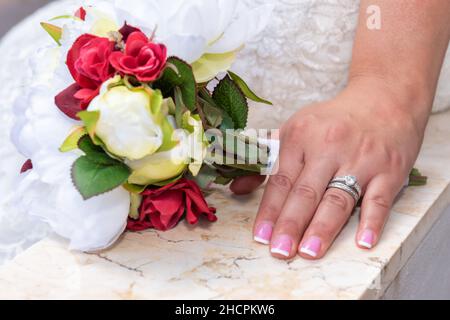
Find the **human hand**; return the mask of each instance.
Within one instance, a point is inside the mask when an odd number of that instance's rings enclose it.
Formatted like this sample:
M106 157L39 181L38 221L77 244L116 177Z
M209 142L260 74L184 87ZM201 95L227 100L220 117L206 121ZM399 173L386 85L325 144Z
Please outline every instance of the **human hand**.
M340 189L327 189L329 182L336 176L353 175L357 177L364 196L361 209L361 218L356 237L356 244L363 249L369 249L376 245L380 238L395 198L404 185L420 149L427 118L415 116L408 105L402 105L380 81L357 81L352 82L338 97L331 101L312 105L301 110L284 124L280 132L281 147L278 172L270 177L259 209L254 228L255 241L269 245L273 256L282 259L292 258L298 253L306 259L318 259L324 256L349 218L356 204L354 198ZM263 182L262 177L250 177L237 180L230 188L236 193L246 193Z

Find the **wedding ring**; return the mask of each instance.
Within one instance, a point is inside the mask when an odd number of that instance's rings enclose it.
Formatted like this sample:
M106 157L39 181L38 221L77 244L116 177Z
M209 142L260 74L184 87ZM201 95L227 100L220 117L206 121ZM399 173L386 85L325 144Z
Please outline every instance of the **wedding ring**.
M357 177L349 175L348 176L344 176L336 177L331 181L327 188L328 189L334 188L339 189L346 192L351 195L354 199L355 200L355 204L357 204L361 196L362 191L361 187L357 181Z
M336 177L330 182L338 182L343 183L348 186L355 189L356 192L360 195L361 195L362 189L358 182L356 177L352 175L348 175L346 176L342 176Z

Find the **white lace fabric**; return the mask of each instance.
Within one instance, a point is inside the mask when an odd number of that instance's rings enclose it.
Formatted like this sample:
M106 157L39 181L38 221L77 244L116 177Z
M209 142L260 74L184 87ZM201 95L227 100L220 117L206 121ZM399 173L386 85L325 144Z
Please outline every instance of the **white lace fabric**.
M271 23L263 33L249 43L241 54L234 68L251 86L260 95L274 102L274 106L252 105L249 126L256 128L276 128L299 108L307 104L328 99L334 96L345 86L349 65L359 6L359 0L241 0L248 4L265 3L274 3L276 7ZM36 52L36 45L49 36L39 28L39 22L68 11L78 1L64 0L52 3L37 12L15 27L0 43L0 138L0 236L0 264L49 233L47 225L27 215L21 216L14 212L14 205L10 200L13 192L11 188L25 159L19 155L8 139L12 124L12 113L13 101L23 93L23 88L32 81L26 60ZM450 59L446 59L443 69L434 108L435 112L450 107Z
M248 44L235 65L234 70L242 75L256 92L274 102L274 108L256 105L252 107L249 125L253 127L277 128L301 107L314 102L326 100L335 96L346 84L359 10L360 0L242 0L250 4L259 3L275 3L276 7L271 23L253 42ZM450 107L450 49L442 71L433 111L440 111Z

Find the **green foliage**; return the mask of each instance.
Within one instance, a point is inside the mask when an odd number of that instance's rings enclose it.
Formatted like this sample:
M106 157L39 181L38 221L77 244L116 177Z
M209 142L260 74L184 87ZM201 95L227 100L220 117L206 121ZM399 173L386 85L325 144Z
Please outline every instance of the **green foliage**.
M184 61L176 57L170 57L167 62L167 66L162 75L153 85L154 88L160 89L165 97L173 97L175 88L179 87L184 104L190 111L194 111L196 108L197 91L196 82L191 66Z
M218 107L225 111L230 117L233 123L235 129L243 129L247 126L248 112L248 104L245 96L242 92L237 84L227 75L224 79L222 79L216 87L212 96L212 98Z
M110 191L120 186L126 182L131 173L130 169L123 163L108 156L106 152L100 147L94 144L88 135L81 138L78 144L80 149L86 154L76 160L72 167L72 179L75 186L82 196L86 200L99 195Z
M428 182L428 178L427 176L423 176L421 172L416 168L413 168L410 174L409 181L409 186L423 186L427 184Z
M62 37L62 28L59 27L45 22L41 22L41 25L44 30L52 37L59 46L61 46L61 42L60 41Z
M239 87L246 97L256 102L270 105L274 105L269 101L259 97L251 90L245 81L236 74L230 71L228 73L232 79Z

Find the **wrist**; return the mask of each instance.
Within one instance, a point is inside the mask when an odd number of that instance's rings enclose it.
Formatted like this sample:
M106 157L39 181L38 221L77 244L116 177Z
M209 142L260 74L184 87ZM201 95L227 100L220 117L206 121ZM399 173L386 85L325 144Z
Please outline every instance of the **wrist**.
M406 84L393 81L381 76L373 74L362 74L352 73L349 78L348 84L346 90L353 92L357 91L360 92L380 105L385 106L386 112L386 116L393 116L408 119L414 122L414 125L417 129L419 134L422 134L425 129L432 106L434 94L430 94L430 92L425 86L416 84Z

